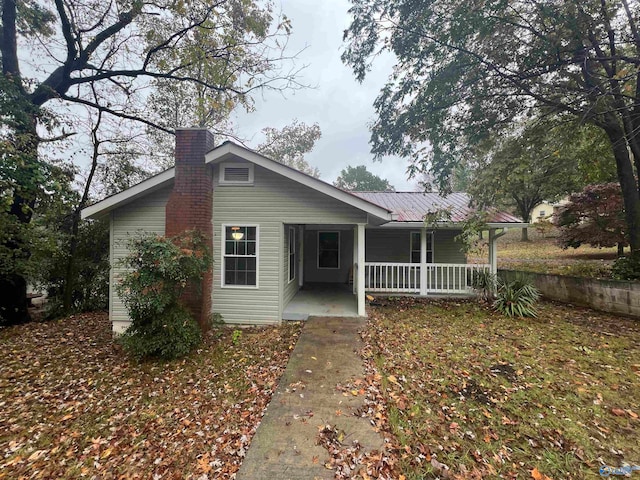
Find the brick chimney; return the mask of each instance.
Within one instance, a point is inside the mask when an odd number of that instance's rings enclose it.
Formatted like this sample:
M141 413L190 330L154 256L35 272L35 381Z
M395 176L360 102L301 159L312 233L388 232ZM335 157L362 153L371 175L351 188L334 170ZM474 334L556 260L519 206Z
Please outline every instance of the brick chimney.
M212 220L213 198L213 183L211 167L205 164L205 154L214 148L213 135L207 129L178 129L175 133L176 138L175 157L175 175L174 186L166 206L166 223L165 232L166 236L173 236L188 230L199 230L208 240L209 248L212 248L213 230ZM188 287L183 297L184 303L191 312L203 331L208 328L211 312L212 272L211 270L201 279L201 284Z

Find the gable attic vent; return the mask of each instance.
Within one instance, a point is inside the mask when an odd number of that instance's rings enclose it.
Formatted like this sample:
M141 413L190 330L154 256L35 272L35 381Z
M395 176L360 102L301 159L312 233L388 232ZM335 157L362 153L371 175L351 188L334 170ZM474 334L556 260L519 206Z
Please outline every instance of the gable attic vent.
M253 164L237 163L230 163L228 164L221 164L220 173L220 184L247 185L253 184Z

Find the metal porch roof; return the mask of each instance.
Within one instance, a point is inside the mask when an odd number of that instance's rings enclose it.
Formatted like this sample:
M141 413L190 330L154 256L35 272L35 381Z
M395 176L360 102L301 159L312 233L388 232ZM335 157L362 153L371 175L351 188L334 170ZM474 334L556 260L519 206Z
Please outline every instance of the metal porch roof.
M459 192L452 193L445 197L441 196L437 193L411 192L356 192L352 193L372 203L376 204L393 212L397 215L396 222L422 222L426 213L434 213L442 209L450 210L450 221L456 223L465 221L476 210L470 206L470 198L468 194ZM506 212L493 209L488 210L489 216L488 223L522 223L522 220Z

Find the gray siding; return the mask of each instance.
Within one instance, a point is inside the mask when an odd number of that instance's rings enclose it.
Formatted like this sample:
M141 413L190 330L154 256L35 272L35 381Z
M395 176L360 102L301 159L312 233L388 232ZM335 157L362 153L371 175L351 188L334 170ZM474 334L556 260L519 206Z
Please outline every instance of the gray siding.
M148 195L111 212L111 229L110 256L111 272L109 310L114 332L121 333L129 326L130 322L126 308L117 295L115 287L121 274L126 270L119 263L128 254L127 241L138 232L151 232L164 236L165 230L165 208L171 189L165 188Z
M353 265L353 229L346 230L333 228L327 226L326 231L340 231L340 269L318 269L318 230L307 230L305 233L305 258L304 260L305 282L330 283L347 283L350 269Z
M376 228L374 229L365 229L365 262L379 262L410 263L410 232L416 230L407 230L395 228Z
M287 279L284 274L285 239L283 224L346 224L367 223L366 213L260 167L255 166L253 186L221 185L217 184L217 167L214 178L214 268L213 311L221 314L225 322L241 324L268 324L280 322L285 298L291 295L291 290L282 288ZM221 288L222 238L222 224L259 224L259 250L258 254L259 274L259 289Z
M436 230L434 233L434 263L444 263L463 264L467 263L467 259L462 247L463 247L462 243L455 240L455 237L462 232L459 230Z
M414 229L386 228L372 228L366 230L366 262L383 262L410 263L410 232L420 230ZM434 235L434 263L449 263L462 264L466 263L466 256L462 248L462 244L454 240L455 236L459 234L460 230L435 230Z

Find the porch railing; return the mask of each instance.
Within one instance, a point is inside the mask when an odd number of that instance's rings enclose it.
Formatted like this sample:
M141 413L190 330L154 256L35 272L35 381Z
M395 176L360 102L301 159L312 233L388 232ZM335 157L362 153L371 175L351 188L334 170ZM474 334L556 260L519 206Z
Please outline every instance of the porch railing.
M450 294L470 293L474 272L489 270L490 266L486 264L440 264L434 263L426 264L422 270L423 265L414 263L365 262L365 290L374 293L418 293L424 295L431 293Z

